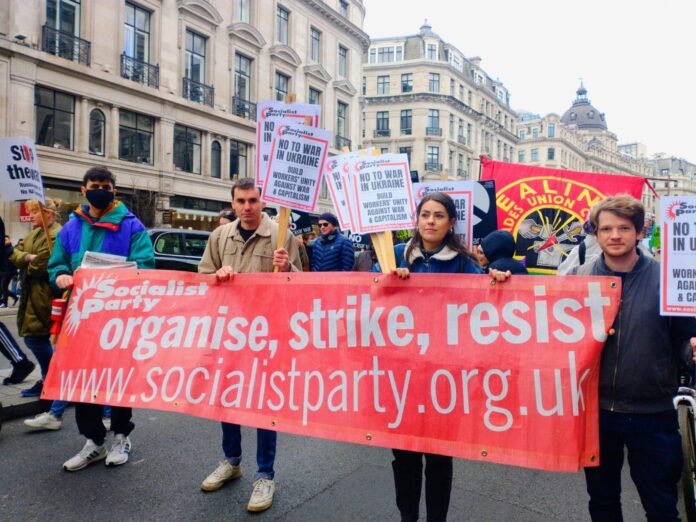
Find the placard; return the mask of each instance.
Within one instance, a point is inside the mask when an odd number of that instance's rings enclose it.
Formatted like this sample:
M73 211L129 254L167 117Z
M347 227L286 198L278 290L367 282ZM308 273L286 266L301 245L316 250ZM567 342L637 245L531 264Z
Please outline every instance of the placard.
M32 199L45 203L43 185L34 140L24 137L9 137L0 139L0 196L7 201L20 201Z
M666 316L696 316L696 196L662 196L660 199L661 243L662 250L661 267L662 272L660 298L660 314Z
M474 198L476 181L428 181L414 184L413 186L416 197L415 204L418 205L425 195L431 192L441 192L447 194L453 199L457 212L457 220L455 224L455 233L461 236L464 243L469 251L472 251L473 245L473 220Z

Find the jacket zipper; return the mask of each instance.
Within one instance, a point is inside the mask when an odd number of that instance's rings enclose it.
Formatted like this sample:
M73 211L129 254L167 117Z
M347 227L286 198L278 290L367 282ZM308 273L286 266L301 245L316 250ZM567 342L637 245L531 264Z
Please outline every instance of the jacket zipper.
M622 310L622 306L623 299L620 303L619 315L616 352L616 359L612 383L612 402L611 406L610 411L614 412L615 400L616 378L617 377L619 360L621 333Z

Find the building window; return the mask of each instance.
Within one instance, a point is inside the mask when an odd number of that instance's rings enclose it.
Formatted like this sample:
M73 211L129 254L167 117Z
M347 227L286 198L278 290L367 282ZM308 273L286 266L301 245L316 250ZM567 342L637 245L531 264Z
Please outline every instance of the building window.
M180 125L174 125L174 164L177 169L196 174L201 174L201 149L202 135L201 131Z
M138 163L153 164L153 158L154 118L122 109L119 112L119 159L122 160Z
M464 89L463 85L460 84L459 87L459 99L463 101L465 96L464 95Z
M439 152L440 150L438 146L428 146L426 150L426 170L436 171L440 170L439 165Z
M397 46L396 49L396 62L403 61L403 47L401 46Z
M400 147L399 149L399 153L402 154L406 154L409 165L411 161L412 147Z
M321 32L317 29L311 26L310 37L310 59L315 62L319 62L321 53Z
M252 60L240 54L235 54L235 96L245 101L251 101L251 68Z
M347 78L348 58L348 49L340 45L339 44L338 53L338 76L342 78Z
M288 45L289 41L289 18L290 14L289 11L278 5L277 10L277 26L276 28L277 38L279 42Z
M454 138L455 119L454 114L450 114L449 119L449 135L450 139L454 139Z
M309 89L308 96L308 102L311 104L317 105L321 105L321 91L315 89L310 87Z
M275 79L275 85L276 101L284 101L289 92L289 84L290 78L287 76L279 72L276 72Z
M376 48L371 48L369 52L369 63L371 64L375 64L376 62L376 52L377 54Z
M394 61L394 47L383 47L378 49L378 63L390 63Z
M531 149L531 155L530 160L533 161L538 161L538 149L534 148L535 149Z
M411 92L413 89L413 73L406 73L401 75L401 92Z
M555 158L555 149L553 148L548 148L547 153L547 159L550 160L554 160Z
M555 124L551 123L548 123L547 126L547 136L551 138L555 137Z
M435 109L429 109L428 112L428 125L427 125L429 129L440 129L439 114L439 110Z
M363 76L362 79L362 95L365 96L366 94L366 77Z
M187 79L203 84L205 83L205 72L206 38L187 29L186 34L186 68L185 73Z
M520 140L524 140L525 138L525 132L524 130L520 130L519 133L519 138Z
M237 17L239 21L246 23L250 23L251 21L250 4L251 0L236 0L237 12Z
M217 141L213 141L211 145L211 177L219 179L221 178L221 144Z
M389 111L378 111L376 117L376 127L377 131L376 136L388 136L389 130Z
M435 44L427 44L427 59L432 60L437 60L437 45Z
M247 157L248 148L247 144L239 141L231 140L230 143L230 179L234 180L247 177Z
M348 105L344 103L339 101L337 104L336 129L336 134L338 137L345 138L347 137L347 117Z
M105 117L102 111L98 109L93 109L90 114L89 131L89 154L104 156L105 142Z
M440 74L436 73L430 73L429 76L429 90L430 92L439 93L440 89Z
M57 91L37 86L35 90L36 144L45 146L68 149L73 149L74 106L75 102L74 97Z
M539 136L539 132L538 128L534 128L532 131L532 136L533 140L538 140Z
M389 152L389 148L387 147L383 147L381 148L380 149L380 154L388 154Z
M411 108L406 110L401 110L400 117L400 131L402 135L412 135L412 112Z
M390 78L389 76L378 76L377 81L377 94L383 94L381 95L389 94Z
M347 1L343 0L339 0L339 13L344 17L348 17L349 4Z
M524 150L520 150L519 152L518 150L518 162L520 163L524 163L525 161L525 152Z
M124 46L124 54L128 57L138 60L145 63L149 63L150 17L150 12L143 9L133 4L126 2L125 7Z

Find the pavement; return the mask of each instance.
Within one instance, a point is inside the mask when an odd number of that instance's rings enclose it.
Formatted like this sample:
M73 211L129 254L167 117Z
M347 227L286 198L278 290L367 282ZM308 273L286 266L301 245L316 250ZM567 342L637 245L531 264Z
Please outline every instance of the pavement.
M21 397L21 390L29 387L42 377L37 363L35 370L20 385L0 385L0 422L25 417L32 416L49 409L51 401L42 400L38 397L26 398ZM10 329L19 343L23 351L35 362L31 353L23 344L16 334L16 327L13 323L17 308L15 307L0 309L0 318ZM0 382L11 373L12 369L10 363L4 357L0 357Z

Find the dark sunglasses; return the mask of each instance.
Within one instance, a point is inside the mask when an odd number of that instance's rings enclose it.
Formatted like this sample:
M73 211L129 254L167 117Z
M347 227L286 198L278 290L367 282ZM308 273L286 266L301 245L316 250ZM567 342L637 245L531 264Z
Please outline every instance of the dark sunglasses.
M320 223L317 225L321 228L324 228L329 226L331 224L327 223Z

